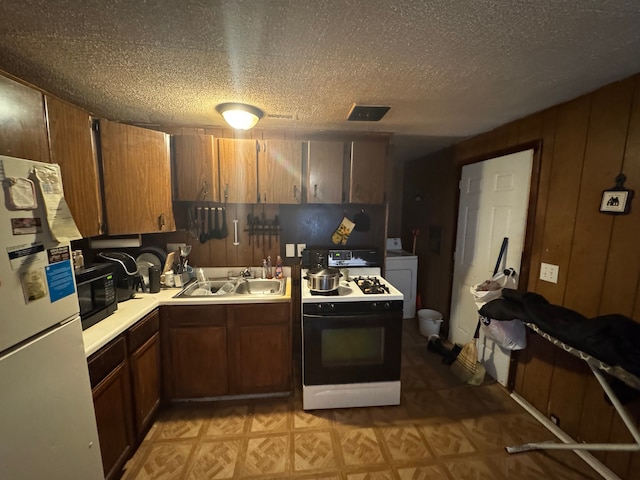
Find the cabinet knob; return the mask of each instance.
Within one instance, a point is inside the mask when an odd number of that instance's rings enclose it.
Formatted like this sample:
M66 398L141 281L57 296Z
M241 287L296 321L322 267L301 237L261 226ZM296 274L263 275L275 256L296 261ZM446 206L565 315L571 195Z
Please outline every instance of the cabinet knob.
M165 225L165 218L163 213L161 213L158 218L159 224L159 229L162 230Z
M314 198L317 198L318 196L318 186L316 183L314 186Z

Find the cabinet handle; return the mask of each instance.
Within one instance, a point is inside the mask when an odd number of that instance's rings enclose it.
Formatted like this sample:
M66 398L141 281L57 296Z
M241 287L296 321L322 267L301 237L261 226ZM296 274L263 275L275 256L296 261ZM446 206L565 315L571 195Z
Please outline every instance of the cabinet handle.
M293 188L293 195L294 199L297 199L297 185L294 185Z
M159 221L159 229L162 230L165 224L165 218L163 212L162 215L161 213L158 219Z
M229 194L229 183L225 184L224 194L225 202L226 202L227 198L228 200Z
M266 203L267 201L266 193L264 193L263 196L263 203Z
M318 194L318 186L316 183L314 186L314 198L317 198Z
M203 181L202 188L202 198L203 202L205 200L208 193L208 185L206 181Z

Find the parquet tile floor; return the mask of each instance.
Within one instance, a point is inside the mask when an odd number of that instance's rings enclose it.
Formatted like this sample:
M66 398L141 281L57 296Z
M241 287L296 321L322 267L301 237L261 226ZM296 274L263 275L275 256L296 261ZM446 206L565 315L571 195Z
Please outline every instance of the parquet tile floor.
M418 334L416 320L404 320L401 405L397 406L303 411L302 407L298 364L294 393L288 397L222 402L200 402L177 404L163 410L140 446L125 468L124 480L303 479L348 480L481 480L596 479L601 478L572 452L530 452L508 455L504 446L555 439L552 435L509 397L500 385L488 382L478 387L462 385L441 362L441 356L427 351L425 338Z

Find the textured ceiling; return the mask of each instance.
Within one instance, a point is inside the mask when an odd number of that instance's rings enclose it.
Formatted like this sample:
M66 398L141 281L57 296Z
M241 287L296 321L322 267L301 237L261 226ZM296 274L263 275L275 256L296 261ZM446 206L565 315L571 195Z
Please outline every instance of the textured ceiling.
M224 124L214 107L221 102L236 101L253 104L276 118L263 118L261 128L392 132L397 159L415 158L465 137L490 129L640 71L640 2L633 0L393 0L180 0L2 0L0 20L0 68L107 118L138 124L208 126ZM345 121L352 103L392 106L379 123Z

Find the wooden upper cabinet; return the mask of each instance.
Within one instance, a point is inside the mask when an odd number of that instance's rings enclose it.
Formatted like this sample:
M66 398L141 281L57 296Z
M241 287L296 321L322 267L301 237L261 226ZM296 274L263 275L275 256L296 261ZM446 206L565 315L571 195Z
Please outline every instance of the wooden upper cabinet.
M344 202L343 192L344 143L336 141L308 141L307 170L307 192L306 199L307 203L327 203L334 204Z
M381 204L385 202L385 191L384 193L387 146L387 142L375 141L352 141L351 146L349 203Z
M223 138L217 140L220 178L220 200L232 203L257 203L257 140L243 139L233 139Z
M43 94L39 91L0 75L0 154L8 156L21 158L44 162L50 161L46 127Z
M60 165L66 201L79 230L84 238L102 235L104 231L104 227L100 181L98 168L93 140L90 115L86 111L50 96L45 96L51 156L51 161Z
M176 184L175 189L175 200L188 201L219 201L218 164L215 152L215 138L211 135L172 135Z
M161 132L100 119L99 125L106 215L107 219L107 230L110 235L163 232L175 231L175 222L172 209L171 186L171 172L169 135Z
M258 201L262 203L279 204L301 204L302 162L302 141L294 141L266 140L259 143L258 164Z

